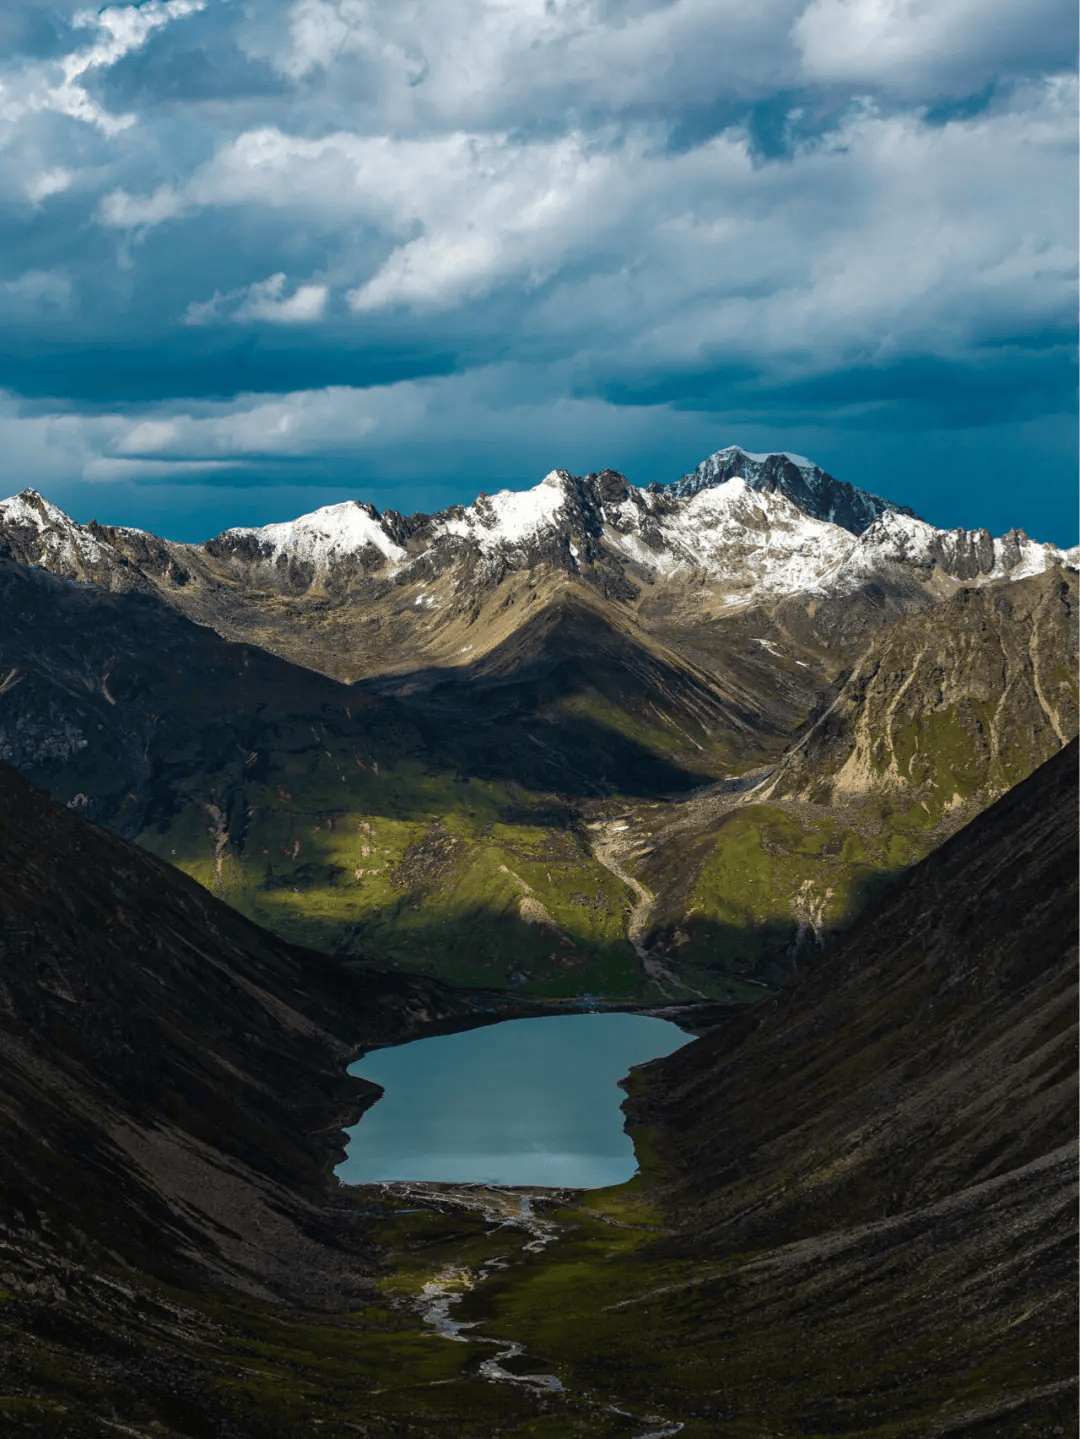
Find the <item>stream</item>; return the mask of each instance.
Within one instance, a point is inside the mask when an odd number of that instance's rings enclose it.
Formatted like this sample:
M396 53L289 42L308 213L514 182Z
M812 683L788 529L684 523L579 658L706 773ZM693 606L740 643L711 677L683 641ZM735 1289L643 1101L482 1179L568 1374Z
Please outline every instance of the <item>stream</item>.
M504 1367L504 1362L523 1356L527 1352L521 1342L465 1334L483 1321L458 1321L450 1318L450 1311L466 1291L510 1265L499 1256L486 1261L475 1272L460 1268L449 1268L423 1286L419 1302L421 1315L439 1337L450 1341L495 1346L497 1353L481 1362L478 1372L486 1381L511 1383L534 1391L567 1392L558 1376L548 1373L516 1374ZM425 1183L384 1182L378 1186L386 1195L416 1202L420 1207L430 1208L433 1195L450 1207L475 1210L497 1228L522 1228L530 1237L521 1252L538 1254L559 1235L560 1226L536 1214L532 1206L537 1195L480 1185L461 1185L449 1190L442 1186L435 1190ZM638 1415L615 1404L593 1401L596 1407L646 1424L660 1426L635 1434L632 1439L668 1439L683 1429L683 1423L653 1415ZM573 1192L548 1191L543 1198L557 1203L569 1197Z

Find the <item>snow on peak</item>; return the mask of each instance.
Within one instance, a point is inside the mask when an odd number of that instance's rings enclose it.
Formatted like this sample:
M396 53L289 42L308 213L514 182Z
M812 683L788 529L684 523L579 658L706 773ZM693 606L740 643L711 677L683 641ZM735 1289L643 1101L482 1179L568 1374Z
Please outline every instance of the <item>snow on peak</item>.
M788 460L798 468L816 471L821 469L816 463L806 457L788 451L760 453L748 452L741 445L733 444L715 452L701 464L706 466L710 461L736 453L757 464L763 464L772 458L779 456ZM702 469L700 464L697 469Z
M59 574L70 576L83 573L85 565L97 565L115 555L111 548L30 487L0 503L0 525L16 532L36 531L29 543L23 541L25 557L32 563L45 565Z
M964 583L977 585L1005 579L1018 579L1041 573L1052 566L1069 563L1069 552L1030 539L1022 530L1013 530L995 539L986 528L941 530L909 514L888 511L879 516L859 538L844 569L847 578L880 574L883 566L898 565L916 569L937 569Z
M281 555L312 563L321 570L335 558L358 552L372 545L395 567L407 559L406 551L395 542L369 508L357 501L346 501L318 509L297 519L256 528L236 528L225 531L219 540L252 539L269 548L269 559L274 560Z
M0 519L13 524L31 524L40 530L48 524L61 525L67 528L79 528L67 515L31 488L27 488L19 493L0 502Z
M835 479L814 462L792 452L758 454L746 451L740 445L731 445L710 455L692 471L668 487L678 498L688 499L704 488L720 486L738 477L757 490L783 493L806 513L819 519L838 524L853 534L860 534L883 512L896 508L913 513L883 498Z
M623 535L607 531L604 543L653 572L669 574L686 569L703 570L724 587L728 604L748 604L762 598L820 590L853 546L853 536L842 527L808 514L779 491L758 491L741 476L733 476L723 484L700 488L675 509L659 511L651 522L653 537L647 547L635 532Z
M487 552L504 545L520 545L555 525L557 516L566 504L566 483L570 478L566 471L552 470L536 487L520 491L502 490L491 496L483 495L456 515L452 514L439 518L435 534L471 539Z

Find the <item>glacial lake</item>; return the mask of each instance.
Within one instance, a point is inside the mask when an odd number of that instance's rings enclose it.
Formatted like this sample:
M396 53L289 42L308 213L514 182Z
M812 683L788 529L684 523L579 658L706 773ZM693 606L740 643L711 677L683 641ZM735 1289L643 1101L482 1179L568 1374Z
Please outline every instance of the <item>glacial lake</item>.
M636 1172L636 1161L619 1106L626 1094L616 1086L632 1066L668 1054L692 1038L667 1021L633 1014L585 1014L514 1020L371 1052L349 1068L350 1072L383 1086L385 1093L351 1131L346 1160L335 1171L344 1183L359 1184L391 1179L597 1188L622 1183Z

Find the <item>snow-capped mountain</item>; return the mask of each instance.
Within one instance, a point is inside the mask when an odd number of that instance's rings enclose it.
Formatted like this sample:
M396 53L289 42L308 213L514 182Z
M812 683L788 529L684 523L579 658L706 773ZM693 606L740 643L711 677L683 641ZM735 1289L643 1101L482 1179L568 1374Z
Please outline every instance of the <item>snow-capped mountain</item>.
M489 584L503 574L547 562L584 578L596 566L653 584L698 571L735 603L819 590L840 591L870 582L883 569L921 580L931 571L970 584L1037 573L1056 563L1076 562L1076 553L1033 541L1019 529L995 540L985 529L943 531L917 518L912 511L832 478L810 461L786 454L757 456L733 446L709 456L693 473L667 486L634 487L615 471L578 478L556 469L531 490L482 494L470 505L408 518L355 500L328 506L289 522L229 530L200 545L177 544L134 529L79 525L31 489L0 503L0 542L14 559L45 566L55 573L126 589L145 581L181 588L201 571L226 567L237 580L242 572L293 591L327 587L337 591L370 576L403 582L409 573L430 575L467 558L469 579Z
M681 498L690 498L703 489L714 487L734 478L742 479L750 488L766 493L781 493L811 517L839 525L855 534L860 534L881 515L890 511L913 517L914 511L832 477L813 461L790 452L755 454L734 445L715 452L669 488Z
M78 524L31 489L0 503L0 555L115 592L145 590L230 639L245 638L309 666L347 679L465 662L503 643L525 616L565 595L584 605L615 605L625 619L681 652L709 623L762 613L753 640L765 644L781 603L819 616L800 642L818 644L836 656L859 644L864 623L876 625L893 613L935 603L958 589L1037 574L1055 565L1076 564L1080 553L1037 543L1018 530L996 539L984 530L941 531L898 506L833 479L801 456L754 456L734 446L711 456L691 475L666 486L635 487L614 470L580 477L555 469L532 489L479 496L472 504L408 517L354 500L322 508L287 523L229 530L199 545L178 544L135 529ZM732 652L727 641L700 656L708 669Z

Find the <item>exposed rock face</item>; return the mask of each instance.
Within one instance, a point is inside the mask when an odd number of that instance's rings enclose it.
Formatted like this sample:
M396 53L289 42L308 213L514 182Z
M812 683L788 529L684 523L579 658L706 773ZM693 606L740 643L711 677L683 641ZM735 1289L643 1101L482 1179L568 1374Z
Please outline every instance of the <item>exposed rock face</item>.
M763 798L798 798L823 804L888 794L907 804L921 797L961 805L976 796L997 797L1072 738L1080 725L1075 678L1078 590L1076 572L1064 571L986 589L965 589L941 604L888 626L856 665L834 701L785 756Z

